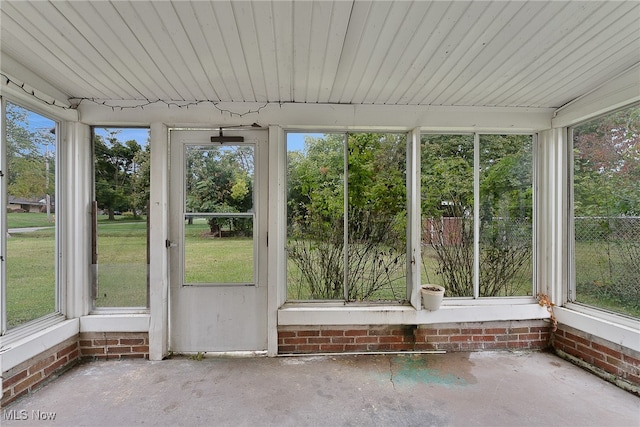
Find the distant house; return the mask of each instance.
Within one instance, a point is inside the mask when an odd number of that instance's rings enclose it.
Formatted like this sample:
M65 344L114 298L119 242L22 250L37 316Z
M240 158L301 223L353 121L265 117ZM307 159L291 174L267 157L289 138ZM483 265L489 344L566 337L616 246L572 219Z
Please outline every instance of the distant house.
M34 198L24 198L12 196L8 196L7 212L39 213L46 212L46 198L45 196ZM53 212L53 208L55 204L53 199L51 199L51 212Z

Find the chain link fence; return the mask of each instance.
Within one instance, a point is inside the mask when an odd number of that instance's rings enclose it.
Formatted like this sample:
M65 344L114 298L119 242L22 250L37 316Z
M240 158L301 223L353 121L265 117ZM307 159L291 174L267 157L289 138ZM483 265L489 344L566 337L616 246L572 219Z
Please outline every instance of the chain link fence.
M576 301L634 316L640 316L640 217L575 217L575 263Z

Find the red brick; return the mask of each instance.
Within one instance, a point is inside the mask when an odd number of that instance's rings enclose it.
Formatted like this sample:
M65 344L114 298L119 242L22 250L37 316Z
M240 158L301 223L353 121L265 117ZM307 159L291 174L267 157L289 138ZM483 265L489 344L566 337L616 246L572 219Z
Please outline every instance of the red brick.
M611 365L616 367L624 371L626 371L628 366L621 360L617 358L610 356L607 355L604 359L605 361Z
M604 370L609 373L616 375L620 375L621 373L619 369L606 362L602 360L594 360L593 363L596 366Z
M132 352L137 353L148 353L149 351L149 346L147 345L142 345L138 346L132 346Z
M550 330L551 329L547 326L543 326L535 327L537 326L533 326L531 327L530 328L530 332L537 332L548 333Z
M528 327L516 327L514 328L509 328L509 333L514 334L529 333L530 331Z
M107 353L110 354L120 354L131 353L133 349L129 346L113 346L108 348Z
M467 335L455 335L449 337L451 343L452 342L463 342L472 341L472 337Z
M27 388L19 393L15 394L10 398L6 400L3 399L3 406L5 407L11 403L11 402L15 401L24 396L28 394L29 390Z
M344 351L344 345L334 344L324 344L319 346L321 351L337 352Z
M11 378L4 379L2 384L3 388L8 388L22 380L28 376L28 369L24 369L18 373L10 377Z
M297 351L304 352L317 352L320 350L320 346L318 345L307 344L305 345L301 345L297 346Z
M633 383L637 385L640 385L640 376L631 374L626 372L623 374L623 378L624 378L628 381Z
M371 336L384 336L393 335L393 330L388 328L384 328L386 329L372 329L367 332Z
M57 358L60 358L65 356L69 354L73 351L77 349L77 344L75 343L68 346L57 352Z
M48 367L44 369L44 373L47 377L58 369L69 363L69 361L66 356L65 358L58 359L57 361Z
M339 337L335 336L337 337L331 337L331 343L342 344L346 344L353 343L355 339L354 337Z
M305 343L312 344L327 344L331 342L331 338L329 337L309 337L304 340L307 341L301 344L307 344Z
M288 338L297 336L295 331L278 331L278 337L281 338Z
M566 348L576 348L576 343L573 341L566 339L568 338L557 336L557 334L554 338L554 342L556 343L560 343Z
M307 343L309 339L314 339L312 338L285 338L284 340L284 344L291 345L305 344Z
M122 358L131 359L148 358L148 354L138 353L135 353L131 354L121 355Z
M316 330L305 330L303 331L297 331L297 335L298 337L313 336L318 336L320 335L320 331Z
M565 332L565 337L570 340L580 343L586 346L590 346L591 342L589 340L568 332Z
M359 329L355 329L357 330L345 330L344 333L345 336L366 336L367 334L367 330Z
M605 355L588 347L578 344L577 348L579 352L585 355L586 356L590 356L592 360L603 360L605 359Z
M50 356L36 363L28 368L28 374L32 374L44 368L54 362L56 358L55 357L54 355L50 355Z
M141 345L145 344L145 340L143 339L120 339L120 345Z
M365 344L345 344L344 347L344 351L349 352L363 352L368 350L367 345Z
M373 336L371 337L356 337L355 339L355 343L359 344L360 343L377 343L378 341L378 337Z
M321 336L344 336L344 331L342 330L323 330L319 332Z
M429 343L416 343L415 346L415 350L419 351L432 350L437 350L438 348L438 344L427 342Z
M380 336L379 338L379 342L382 343L395 343L402 342L402 337L391 335L393 336Z
M486 328L484 332L487 334L499 335L503 335L507 334L507 328Z
M463 328L459 330L461 334L472 335L479 335L483 333L483 330L480 328Z
M438 335L455 335L460 334L460 329L458 328L445 328L441 329L438 329L437 332Z
M14 386L14 394L18 394L23 391L28 389L42 380L43 376L41 372L36 372L36 373L25 379Z
M496 341L514 341L518 339L518 335L514 334L508 334L504 335L497 335L496 337Z
M86 348L82 349L81 353L84 355L96 355L105 354L105 348L103 347L92 347L90 348Z
M282 346L278 346L278 352L281 353L291 353L295 351L297 347L293 345L280 345Z
M437 335L438 333L438 329L434 328L417 328L415 332L416 335Z
M91 347L93 344L92 340L80 340L79 342L79 346L82 347Z
M429 335L424 337L424 341L427 342L437 343L438 342L449 342L450 337L448 336L433 335Z
M640 359L634 357L626 354L623 354L622 356L622 360L627 363L631 365L636 367L640 367Z
M93 346L106 346L117 345L118 343L118 339L94 339L93 342Z
M525 334L519 334L518 339L524 341L536 340L540 339L540 334L538 333L529 333Z
M491 335L476 335L472 337L473 342L474 341L480 341L491 342L495 341L495 336Z

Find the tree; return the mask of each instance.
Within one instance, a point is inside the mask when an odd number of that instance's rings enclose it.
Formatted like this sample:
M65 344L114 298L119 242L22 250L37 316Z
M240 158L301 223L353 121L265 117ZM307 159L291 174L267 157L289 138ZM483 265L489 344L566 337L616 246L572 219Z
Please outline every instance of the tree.
M31 130L28 111L23 108L7 102L6 127L7 142L8 192L11 196L29 199L41 199L55 194L55 157L51 156L50 148L55 151L56 144L54 122L51 129L43 129Z
M118 140L120 130L112 129L106 139L99 135L95 135L94 142L95 168L95 190L98 207L108 212L110 220L114 220L114 211L127 211L134 207L133 190L134 160L141 149L140 145L134 140L129 140L123 143Z
M211 234L221 236L224 227L237 234L247 233L251 232L251 222L247 219L233 217L233 213L250 212L253 207L253 175L254 169L253 148L245 146L224 146L219 148L215 147L189 147L187 151L186 186L186 207L188 212L201 213L212 213L231 214L227 216L219 216L207 218Z
M406 298L404 282L400 283L406 261L406 197L405 174L406 136L401 134L358 133L347 135L347 167L345 171L345 134L329 134L319 138L306 138L304 152L289 152L288 189L289 258L300 272L297 298L329 299L344 298L346 286L348 300L363 300L377 298L402 300ZM345 202L347 206L347 241L345 244ZM345 201L345 176L347 178L347 196Z

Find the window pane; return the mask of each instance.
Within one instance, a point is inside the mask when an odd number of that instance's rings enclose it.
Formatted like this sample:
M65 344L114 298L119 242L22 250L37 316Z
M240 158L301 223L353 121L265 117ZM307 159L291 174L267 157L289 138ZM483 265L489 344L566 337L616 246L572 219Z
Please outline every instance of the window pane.
M344 299L344 134L303 134L289 133L287 137L288 181L287 219L288 225L287 267L288 299L297 300L324 299Z
M254 272L254 218L253 214L254 198L254 146L227 145L218 147L208 146L185 146L185 223L184 236L185 264L184 284L242 283L247 284L255 283Z
M94 128L95 194L97 205L97 263L94 267L95 307L147 307L148 283L148 242L147 237L150 161L149 128Z
M291 133L287 135L288 153L288 299L293 300L334 299L354 301L406 301L406 134L303 134ZM345 204L348 204L347 219L347 235L345 235ZM348 175L347 196L345 201L345 175ZM345 147L348 152L348 164L345 164Z
M640 135L640 106L636 106L596 119L573 128L574 171L575 255L575 300L593 306L636 317L640 316L640 185Z
M56 245L55 240L56 172L56 123L47 118L7 102L6 130L7 134L7 145L6 149L8 174L7 195L7 221L6 304L7 327L12 328L56 311Z
M480 135L480 284L479 295L483 297L533 295L532 243L532 137L523 135Z
M444 286L446 295L456 297L473 297L473 262L474 258L473 231L473 194L474 140L473 135L423 135L421 139L421 166L422 250L422 282Z
M406 134L390 134L359 133L348 135L348 265L348 299L352 301L370 300L402 301L406 300L406 232L407 210L406 187Z

